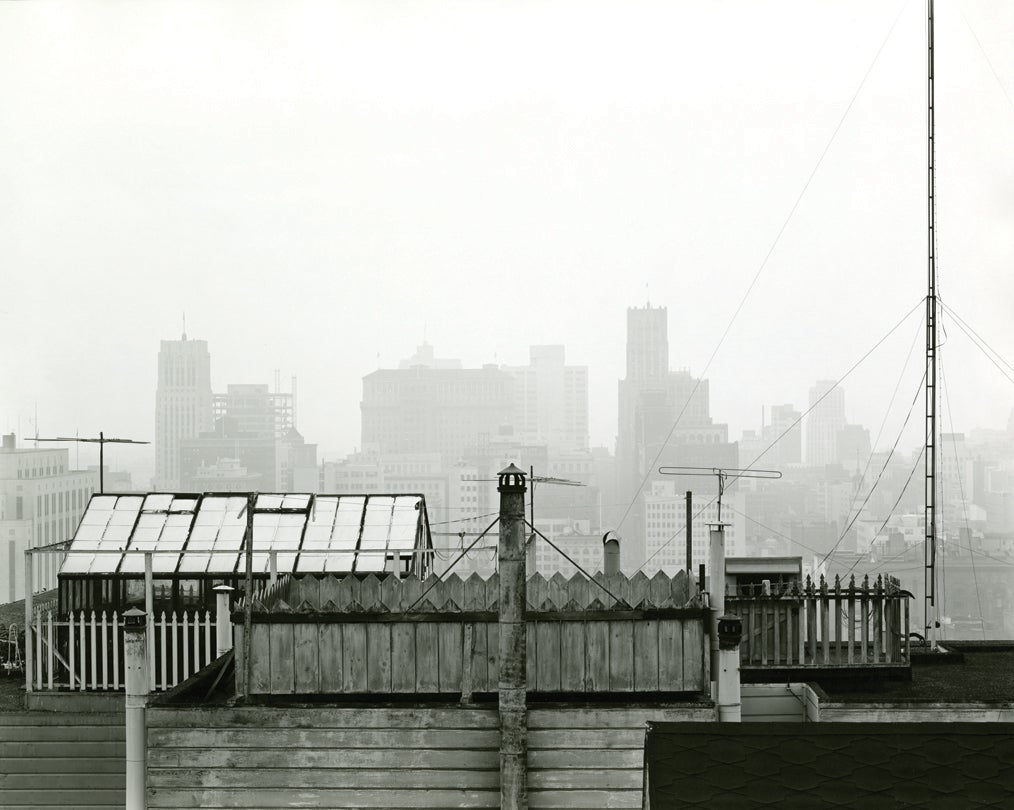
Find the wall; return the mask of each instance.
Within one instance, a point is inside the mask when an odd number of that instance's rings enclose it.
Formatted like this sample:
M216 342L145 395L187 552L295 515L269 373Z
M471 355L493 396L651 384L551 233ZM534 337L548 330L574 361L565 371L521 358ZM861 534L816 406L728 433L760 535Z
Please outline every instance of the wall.
M353 708L349 707L257 707L205 709L151 708L148 714L148 803L150 808L233 807L277 808L295 806L359 808L364 807L497 807L499 803L499 737L496 708L450 707ZM537 708L529 711L529 803L532 808L640 807L645 720L715 721L714 706L702 703L651 707Z
M0 806L6 810L61 807L78 808L85 806L98 810L124 807L125 773L124 716L122 708L116 712L60 712L0 713Z

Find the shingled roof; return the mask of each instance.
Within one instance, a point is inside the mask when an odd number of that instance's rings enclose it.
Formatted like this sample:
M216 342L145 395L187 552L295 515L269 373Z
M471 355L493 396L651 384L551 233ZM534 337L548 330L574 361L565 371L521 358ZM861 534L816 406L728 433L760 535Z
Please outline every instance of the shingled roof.
M1014 723L919 723L885 724L864 723L794 724L701 724L648 723L645 752L646 807L656 810L708 807L725 810L843 808L878 810L1009 807L1014 791Z

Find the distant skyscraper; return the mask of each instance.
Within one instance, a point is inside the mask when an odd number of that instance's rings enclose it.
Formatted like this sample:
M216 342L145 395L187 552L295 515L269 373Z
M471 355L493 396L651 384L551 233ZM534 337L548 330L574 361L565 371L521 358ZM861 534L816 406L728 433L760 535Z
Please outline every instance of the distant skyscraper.
M762 457L759 467L773 466L779 469L789 465L800 464L802 460L802 431L801 414L790 404L770 406L769 422L763 426L762 437L765 449L774 442L776 444ZM745 461L752 464L753 457Z
M202 340L188 340L185 333L179 341L162 341L158 358L158 385L156 395L156 465L154 487L160 490L179 490L181 477L181 441L197 437L199 433L213 430L213 399L210 376L210 356L207 342Z
M811 466L823 466L834 463L838 460L837 447L837 439L839 431L846 426L844 392L840 387L835 387L835 381L819 380L809 391L809 403L811 409L807 418L806 435L806 465Z
M727 425L713 423L710 414L708 380L695 378L686 370L669 371L667 308L647 306L643 308L627 308L627 376L618 383L618 426L616 450L616 487L622 503L607 519L606 524L619 529L625 540L621 544L622 563L625 569L631 569L643 561L645 552L644 510L640 500L651 492L652 482L661 478L657 467L664 465L719 467L735 467L738 463L738 447L728 442ZM707 478L682 478L670 483L709 497L717 485ZM627 516L620 524L620 519L625 511Z
M565 347L561 345L531 346L529 366L503 367L514 379L514 417L515 437L526 444L545 444L551 453L588 449L588 370L586 366L568 366L565 362Z

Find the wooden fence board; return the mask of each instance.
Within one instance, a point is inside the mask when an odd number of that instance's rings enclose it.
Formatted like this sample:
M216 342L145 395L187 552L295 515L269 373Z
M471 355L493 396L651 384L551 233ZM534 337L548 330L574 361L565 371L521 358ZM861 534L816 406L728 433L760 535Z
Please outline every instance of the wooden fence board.
M534 686L537 691L550 692L561 692L561 623L553 622L529 623L529 627L534 626L537 639L536 674Z
M586 623L582 622L573 622L566 628L566 632L561 632L560 641L560 690L567 692L577 692L586 691Z
M343 624L342 629L342 639L343 651L342 655L343 677L346 693L363 693L368 690L367 677L367 635L366 624Z
M499 803L499 791L435 790L431 791L365 789L304 789L299 791L299 805L306 807L375 808L497 807ZM189 790L179 789L170 793L148 790L148 807L199 808L211 807L222 808L276 808L291 807L292 791L285 789L261 789L253 791L237 789Z
M398 693L411 693L417 690L416 681L416 627L407 623L399 623L391 626L391 656L392 678L392 691Z
M391 692L392 677L391 672L391 625L376 623L366 624L367 646L366 650L367 660L367 689L372 692Z
M683 644L684 629L681 623L670 621L661 621L658 627L658 655L659 689L663 691L684 691L686 687L684 679Z
M585 625L586 644L586 674L588 691L604 692L609 691L610 685L609 671L610 665L609 645L610 639L609 622L590 622Z
M632 691L634 687L633 683L634 633L634 623L630 621L608 621L609 631L609 691Z
M316 625L300 624L292 625L294 632L294 692L299 693L320 693L320 685L319 638Z
M270 688L272 694L290 694L294 692L294 665L293 658L294 636L294 625L271 624L270 629Z
M633 623L633 687L635 691L657 691L659 687L659 641L658 637L659 625L657 621L647 620Z
M428 622L417 624L415 628L416 634L415 640L416 650L416 679L415 690L419 693L434 693L439 692L439 649L438 624Z
M463 655L463 625L456 623L437 623L439 654L439 674L437 688L442 693L452 693L461 690Z

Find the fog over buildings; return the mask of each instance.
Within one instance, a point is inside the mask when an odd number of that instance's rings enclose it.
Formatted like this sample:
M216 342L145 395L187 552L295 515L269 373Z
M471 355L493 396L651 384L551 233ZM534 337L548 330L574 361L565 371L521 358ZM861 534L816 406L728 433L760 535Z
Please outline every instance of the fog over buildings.
M658 466L755 466L783 471L781 482L738 482L727 495L730 536L742 553L863 554L889 544L898 558L920 531L921 471L907 484L925 433L920 395L926 262L924 27L919 4L865 2L837 5L779 0L762 4L246 4L4 4L0 11L0 212L1 429L26 453L32 436L125 436L153 444L106 448L107 467L129 473L136 489L380 491L413 487L451 531L483 529L497 464L509 459L578 485L536 485L536 506L546 531L579 539L612 528L624 535L624 566L683 567L683 494L691 487L701 508L718 493L715 481L658 474ZM945 520L984 554L1007 554L1014 525L1011 490L1014 333L1013 209L1014 7L983 0L938 9L937 40L939 250L944 331L941 429ZM30 469L85 470L99 461L92 448L38 447L55 460ZM0 521L70 520L66 511L31 511L13 486ZM2 476L18 482L21 461Z

